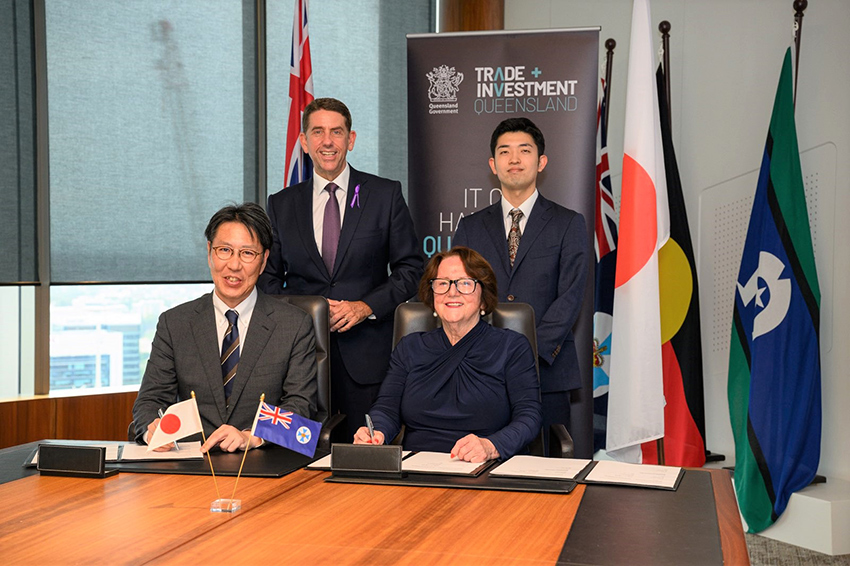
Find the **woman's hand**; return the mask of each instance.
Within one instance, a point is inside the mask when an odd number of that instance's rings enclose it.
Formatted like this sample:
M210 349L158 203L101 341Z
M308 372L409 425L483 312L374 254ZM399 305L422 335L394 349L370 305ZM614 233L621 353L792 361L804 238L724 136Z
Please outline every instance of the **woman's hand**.
M473 434L470 434L457 441L451 451L451 456L461 460L475 463L482 462L498 458L500 456L498 451L490 440L485 438L480 438Z
M359 428L354 436L353 443L356 444L369 444L380 445L384 444L384 434L376 429L374 432L374 441L373 443L367 427L364 426Z

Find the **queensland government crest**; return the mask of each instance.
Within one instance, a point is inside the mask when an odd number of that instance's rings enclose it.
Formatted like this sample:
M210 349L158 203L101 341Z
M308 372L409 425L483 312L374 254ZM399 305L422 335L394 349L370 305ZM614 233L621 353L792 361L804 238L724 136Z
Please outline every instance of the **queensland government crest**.
M463 73L457 72L454 67L450 67L446 64L435 68L425 76L430 80L430 86L428 91L429 99L433 103L457 102L457 93L460 85L464 77Z

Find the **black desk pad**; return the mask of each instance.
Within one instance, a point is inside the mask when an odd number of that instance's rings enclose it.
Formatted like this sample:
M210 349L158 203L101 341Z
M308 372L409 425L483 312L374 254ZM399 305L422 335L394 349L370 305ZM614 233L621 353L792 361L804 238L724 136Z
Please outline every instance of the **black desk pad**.
M328 451L317 450L315 456L311 458L272 444L261 449L248 451L241 476L250 477L281 477L305 466L311 462L328 454ZM195 475L211 475L209 461L204 460L175 460L106 462L106 470L116 469L123 472ZM0 450L0 484L38 473L34 466L28 466L39 444L46 441L38 441ZM243 452L227 453L212 451L212 458L215 475L236 476L242 459ZM49 440L51 443L84 445L98 443L94 441Z
M22 478L31 475L39 474L35 467L27 468L23 466L31 460L35 449L37 448L38 442L32 442L25 444L11 447L0 450L0 483L4 483Z
M390 478L328 477L324 481L334 483L349 483L404 486L470 489L505 491L536 492L565 494L573 491L577 482L569 480L533 479L509 477L490 477L489 471L476 476L460 476L444 474L433 474L411 473L402 478Z
M315 457L311 458L276 445L270 445L264 448L248 451L241 474L245 477L281 477L305 466L317 458L324 456L327 452L317 451ZM197 475L211 475L209 462L205 458L201 460L120 461L107 463L107 469L117 469L122 472ZM226 453L217 451L210 452L214 470L217 476L236 476L242 461L243 452Z
M558 561L560 565L685 565L723 565L723 561L716 507L710 473L697 470L686 470L676 491L605 485L588 485Z

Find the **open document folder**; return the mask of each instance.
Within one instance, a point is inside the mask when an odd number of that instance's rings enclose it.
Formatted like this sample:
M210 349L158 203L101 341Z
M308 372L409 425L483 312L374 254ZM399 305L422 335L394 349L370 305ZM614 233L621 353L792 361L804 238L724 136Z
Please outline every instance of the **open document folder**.
M158 460L182 460L203 459L203 455L200 451L201 445L200 441L178 443L180 450L172 450L161 452L149 451L147 446L135 444L124 444L122 448L120 460L125 461Z
M450 453L443 453L423 451L416 453L402 461L402 472L408 472L438 474L463 475L476 476L493 463L491 462L483 462L473 463L464 461L457 458L452 458Z

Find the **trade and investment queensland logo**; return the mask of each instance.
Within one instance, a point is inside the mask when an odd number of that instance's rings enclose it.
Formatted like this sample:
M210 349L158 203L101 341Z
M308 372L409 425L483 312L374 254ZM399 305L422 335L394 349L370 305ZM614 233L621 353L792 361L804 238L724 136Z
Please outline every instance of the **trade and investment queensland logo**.
M429 114L458 114L458 109L457 94L464 77L463 73L457 72L455 68L447 65L442 65L438 67L434 67L432 71L425 74L431 84L428 90L429 101Z

